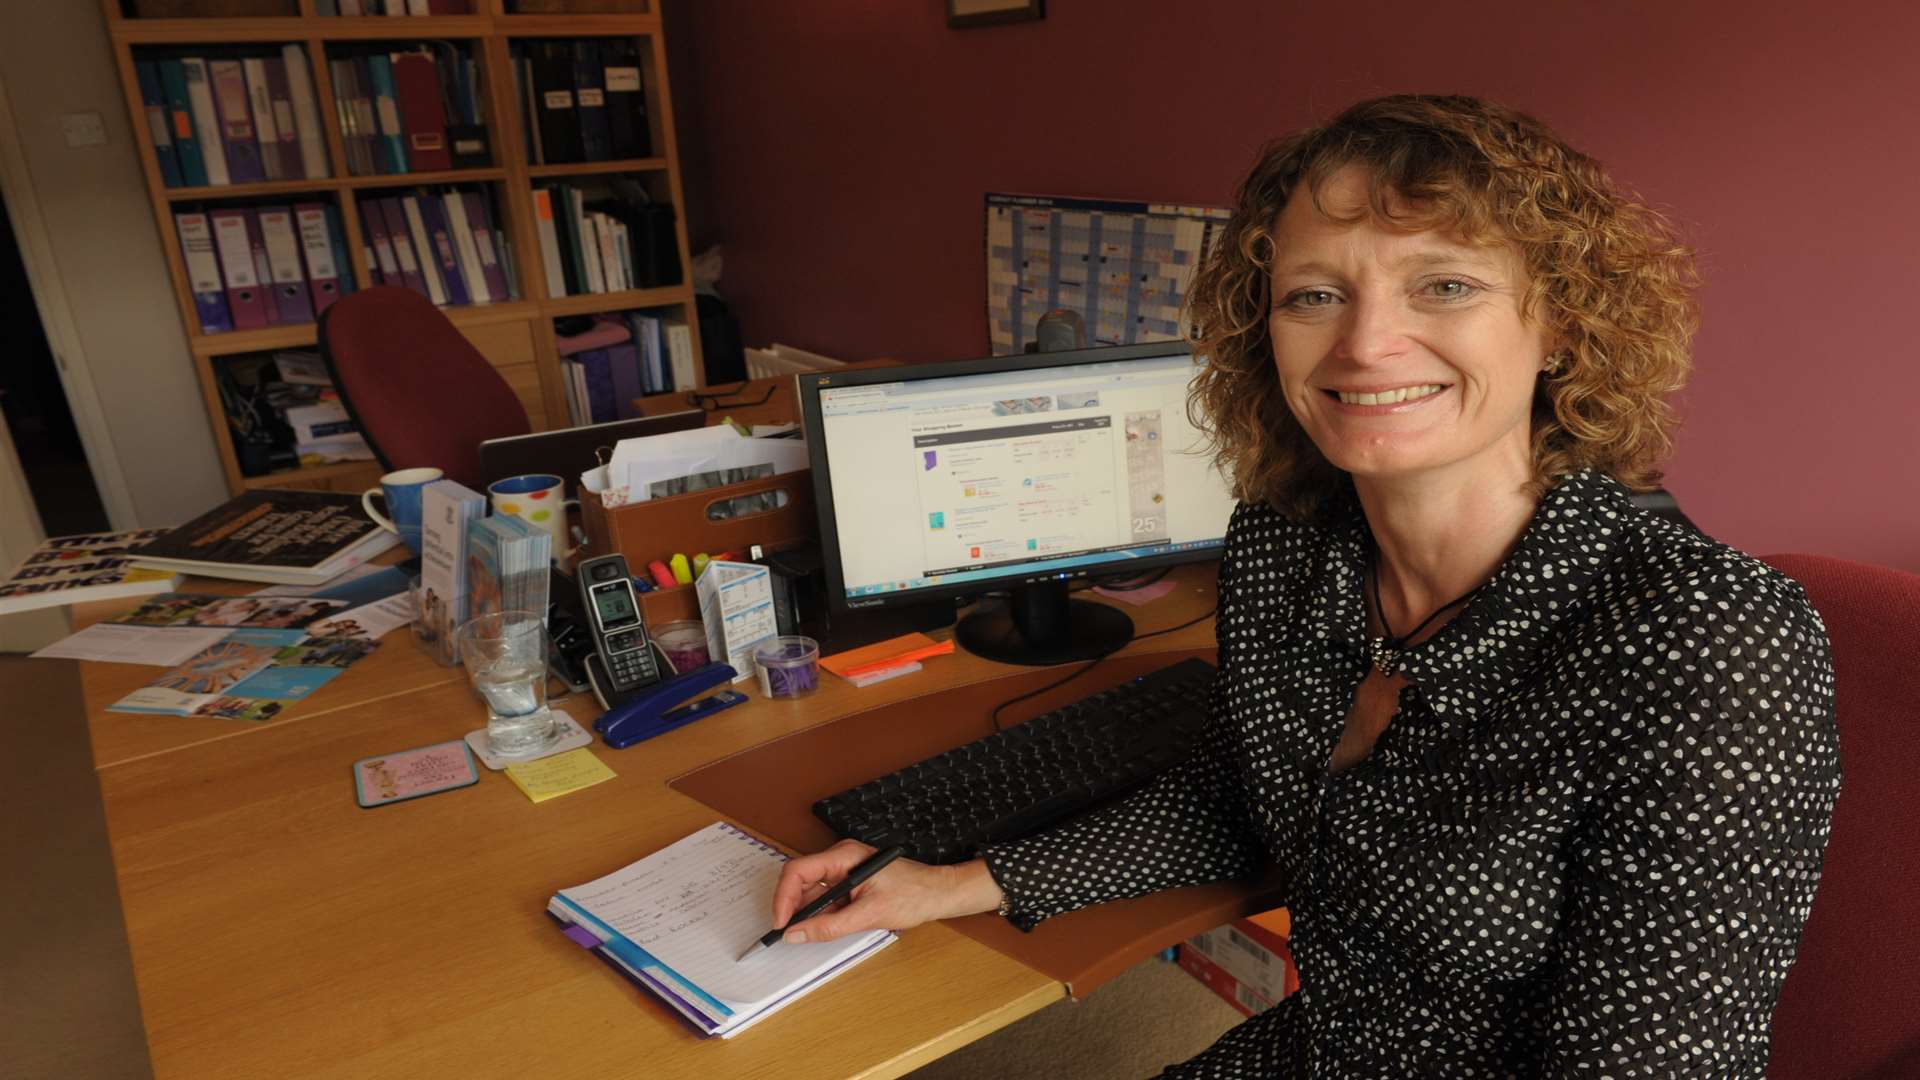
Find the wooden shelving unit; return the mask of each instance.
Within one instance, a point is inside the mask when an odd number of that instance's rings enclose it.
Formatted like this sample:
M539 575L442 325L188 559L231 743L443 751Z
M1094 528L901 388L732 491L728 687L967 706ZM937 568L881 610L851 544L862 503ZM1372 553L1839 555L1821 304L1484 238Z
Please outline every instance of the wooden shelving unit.
M489 186L512 248L520 300L445 309L449 317L516 389L537 429L567 425L564 384L552 325L554 317L643 308L676 312L694 328L695 373L703 371L664 41L657 9L635 14L507 14L508 0L473 0L473 15L399 18L318 16L313 0L299 0L299 16L142 19L123 15L121 0L102 0L150 196L213 432L231 491L277 486L359 489L377 481L376 463L346 463L243 477L218 392L216 369L224 357L315 344L314 324L201 334L173 215L185 206L273 197L332 203L339 209L359 289L372 283L355 200L371 190L457 183ZM331 167L329 178L186 188L166 188L149 132L133 61L144 46L191 47L298 44L307 52ZM494 164L489 167L375 176L351 176L335 110L326 47L365 41L462 41L471 48L483 85ZM655 158L532 166L511 61L511 44L519 38L630 37L640 44L643 84ZM532 198L533 182L557 177L651 175L649 186L673 204L683 284L665 288L566 297L547 296Z

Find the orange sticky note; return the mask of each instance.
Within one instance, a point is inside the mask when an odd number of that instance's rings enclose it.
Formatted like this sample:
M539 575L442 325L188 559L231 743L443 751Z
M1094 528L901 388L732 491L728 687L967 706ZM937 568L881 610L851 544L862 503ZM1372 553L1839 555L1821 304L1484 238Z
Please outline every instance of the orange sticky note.
M820 666L830 672L845 678L850 670L897 660L903 663L905 654L943 644L922 633L916 632L821 658Z

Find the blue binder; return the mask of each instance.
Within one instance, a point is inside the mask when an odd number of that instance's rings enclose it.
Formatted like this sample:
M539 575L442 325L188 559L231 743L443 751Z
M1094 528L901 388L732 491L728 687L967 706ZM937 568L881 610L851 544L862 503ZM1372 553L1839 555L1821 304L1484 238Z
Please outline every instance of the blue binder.
M201 149L194 132L191 104L188 97L185 69L179 60L165 60L158 63L159 75L165 100L176 162L183 186L196 187L208 185L208 181Z
M156 63L151 61L135 61L136 75L149 125L158 163L165 185L170 188L182 186L182 179L173 145L171 118L169 114Z
M385 171L393 173L409 172L406 153L406 137L399 117L398 100L390 59L385 55L375 55L366 58L367 68L370 74L376 114L381 140L392 168Z
M455 243L441 200L430 195L408 198L416 202L428 235L428 243L433 250L425 257L433 259L439 268L449 304L465 306L473 302L459 268Z
M338 295L343 298L356 290L355 262L352 258L341 223L337 206L328 203L323 209L337 273Z

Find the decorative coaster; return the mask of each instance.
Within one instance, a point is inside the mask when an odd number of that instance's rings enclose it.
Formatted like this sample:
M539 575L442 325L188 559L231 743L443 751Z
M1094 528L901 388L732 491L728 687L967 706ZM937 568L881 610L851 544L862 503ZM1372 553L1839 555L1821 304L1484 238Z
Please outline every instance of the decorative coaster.
M478 777L468 745L458 741L450 742L363 759L354 763L353 769L358 804L364 808L371 808L477 784Z
M564 708L550 705L555 721L554 737L545 744L530 751L509 757L494 753L489 746L485 728L468 733L464 739L477 758L491 771L501 771L509 765L537 760L563 752L592 744L594 737L590 731L578 724Z

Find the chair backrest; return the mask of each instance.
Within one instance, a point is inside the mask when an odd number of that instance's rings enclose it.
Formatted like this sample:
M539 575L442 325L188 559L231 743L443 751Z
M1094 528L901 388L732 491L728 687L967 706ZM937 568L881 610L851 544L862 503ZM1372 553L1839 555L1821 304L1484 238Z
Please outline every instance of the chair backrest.
M1802 584L1828 630L1832 647L1843 776L1821 879L1797 957L1787 977L1775 1012L1769 1078L1844 1080L1920 1076L1920 722L1920 575L1818 556L1772 555L1765 560Z
M354 293L330 305L319 320L319 347L341 399L385 469L433 466L443 470L446 476L477 490L482 483L477 447L483 439L527 433L531 427L525 409L504 378L427 297L398 286L378 286Z

